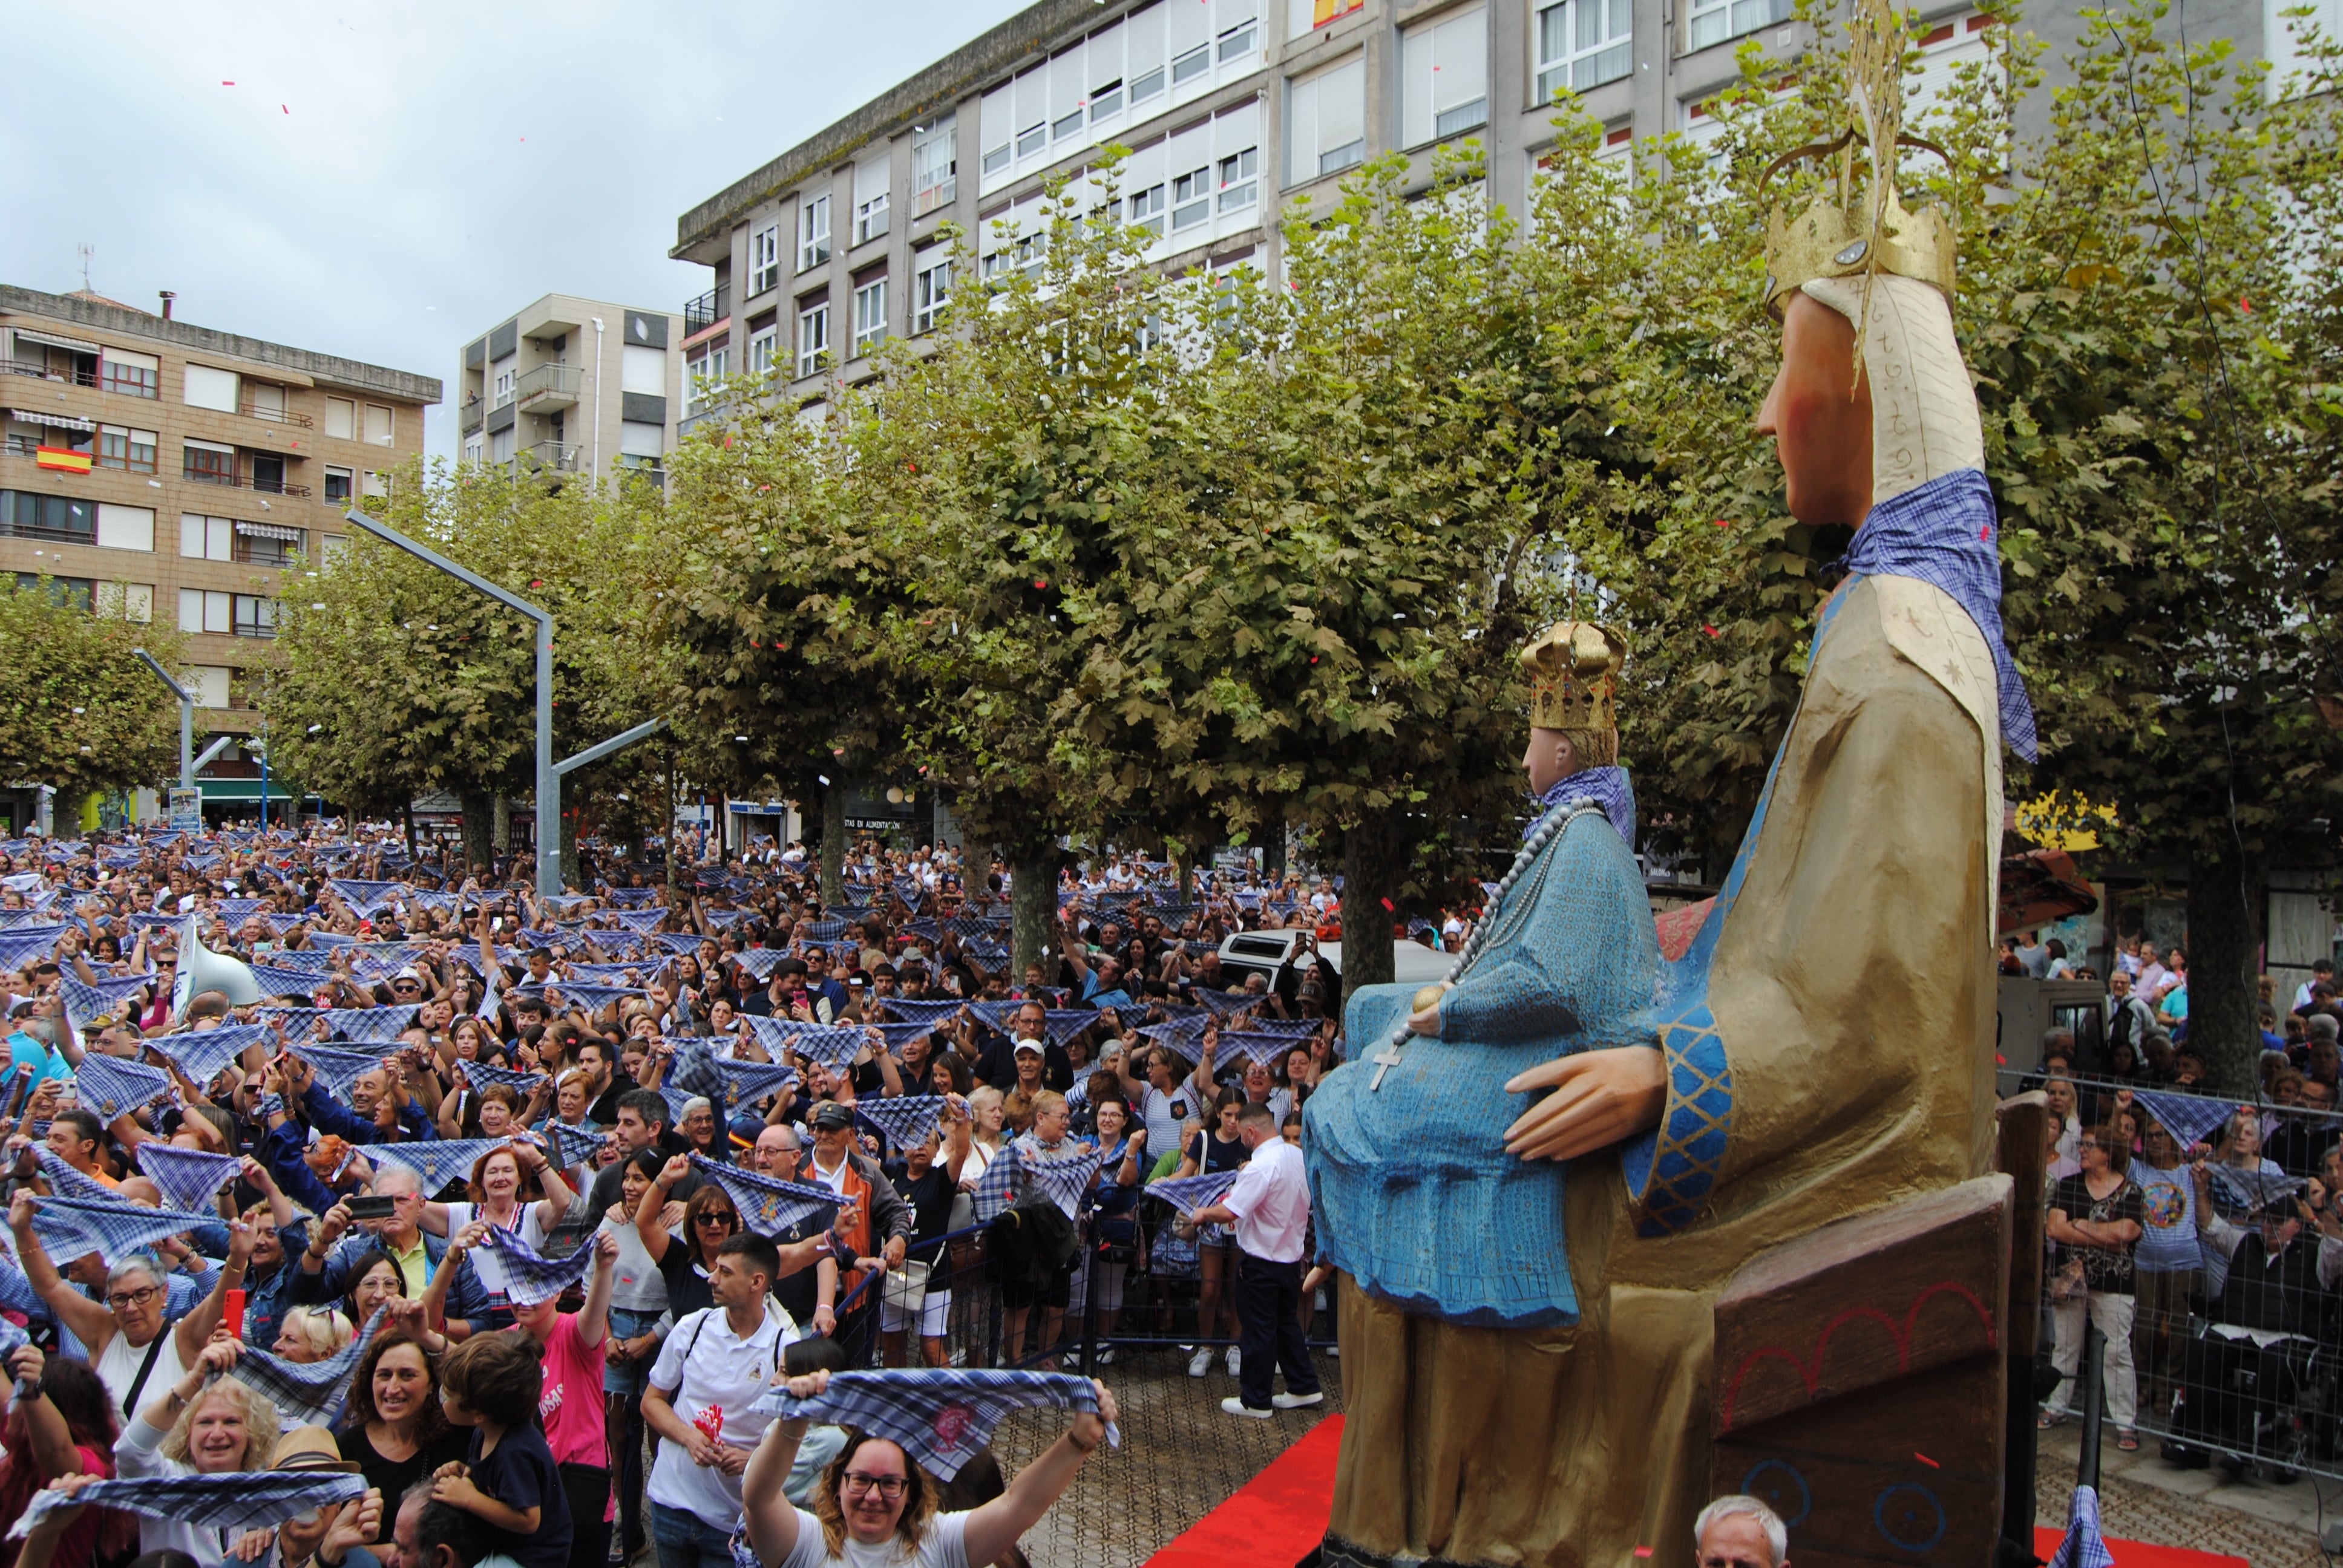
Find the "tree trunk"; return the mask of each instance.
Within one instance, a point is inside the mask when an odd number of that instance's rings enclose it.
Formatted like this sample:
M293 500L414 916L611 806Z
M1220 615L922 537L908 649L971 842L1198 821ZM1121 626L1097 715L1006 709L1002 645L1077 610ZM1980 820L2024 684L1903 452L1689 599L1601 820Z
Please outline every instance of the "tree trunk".
M491 875L495 849L497 809L500 799L485 792L472 791L458 794L463 854L466 867L486 880Z
M578 843L580 817L575 807L562 810L559 820L559 874L565 890L573 887L583 889L587 884L581 867Z
M2187 900L2187 932L2185 944L2188 1018L2187 1046L2205 1062L2212 1085L2225 1094L2249 1100L2258 1091L2258 1057L2263 1047L2258 1026L2258 977L2268 867L2261 858L2225 845L2215 850L2200 850L2191 859Z
M681 904L681 864L680 834L676 824L679 804L679 785L673 747L669 747L666 779L666 809L660 829L665 845L666 884L668 889L667 904L672 908Z
M832 905L844 901L843 871L846 845L846 786L841 782L824 786L821 804L820 889L824 905Z
M1343 887L1342 894L1342 983L1346 994L1363 985L1388 983L1394 979L1393 926L1397 917L1399 890L1414 848L1403 815L1396 807L1366 816L1344 832Z
M1012 983L1021 983L1026 966L1038 963L1046 967L1054 948L1058 916L1057 889L1060 851L1053 841L1045 841L1038 847L1010 849L1007 859L1011 877L1011 903L1012 920Z
M512 799L499 792L492 797L491 849L494 854L508 853L512 846L511 829Z
M1262 877L1264 881L1273 885L1282 880L1287 869L1289 827L1281 816L1268 824L1262 836Z
M407 850L411 862L419 858L419 849L411 798L402 803L401 809Z

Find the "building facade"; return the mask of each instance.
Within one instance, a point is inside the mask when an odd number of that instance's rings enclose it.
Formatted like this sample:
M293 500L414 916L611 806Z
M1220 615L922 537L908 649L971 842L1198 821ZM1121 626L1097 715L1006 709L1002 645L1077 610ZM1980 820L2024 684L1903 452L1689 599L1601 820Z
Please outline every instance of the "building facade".
M1624 157L1635 138L1675 130L1700 141L1715 131L1706 103L1739 77L1735 51L1748 38L1788 60L1806 46L1809 30L1791 20L1792 0L1042 0L681 215L673 256L709 266L713 286L686 307L684 431L709 411L701 382L777 366L793 395L818 397L829 377L866 375L877 342L930 330L954 282L939 227L949 219L973 236L984 274L1039 263L1036 247L1001 237L996 223L1038 217L1045 178L1069 173L1085 207L1100 199L1080 179L1107 144L1131 149L1117 196L1125 221L1154 230L1153 260L1173 271L1277 266L1277 217L1291 200L1330 194L1345 172L1373 155L1405 150L1426 179L1439 146L1470 136L1484 146L1491 197L1519 211L1553 136L1554 95L1566 85L1606 127L1606 147ZM1987 12L1973 0L1924 0L1924 68L1906 118L1915 124L1957 64L1985 56ZM2195 41L2227 36L2244 61L2286 46L2277 0L2211 0L2188 18ZM2082 31L2081 0L2063 0L2026 24L2057 53ZM2021 135L2047 121L2040 95L2021 108Z
M77 603L119 607L132 618L177 626L186 636L186 683L196 693L198 747L206 734L248 735L255 727L252 677L265 663L287 575L317 567L347 543L344 512L367 496L386 492L392 471L421 453L424 409L441 398L437 379L195 326L83 293L61 296L0 285L0 568L25 585L45 575ZM232 747L204 781L207 798L258 796L258 760Z
M548 295L465 346L458 373L460 447L464 461L508 464L518 473L603 474L616 465L663 475L666 454L673 449L682 391L682 318L676 314L558 295Z

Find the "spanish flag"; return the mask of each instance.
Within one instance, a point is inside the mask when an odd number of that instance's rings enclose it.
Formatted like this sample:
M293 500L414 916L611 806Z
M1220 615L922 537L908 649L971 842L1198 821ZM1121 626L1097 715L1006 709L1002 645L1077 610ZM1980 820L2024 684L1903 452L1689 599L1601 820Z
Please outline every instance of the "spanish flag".
M36 448L36 466L41 468L87 474L92 471L93 455L87 452L78 452L68 449L41 446Z

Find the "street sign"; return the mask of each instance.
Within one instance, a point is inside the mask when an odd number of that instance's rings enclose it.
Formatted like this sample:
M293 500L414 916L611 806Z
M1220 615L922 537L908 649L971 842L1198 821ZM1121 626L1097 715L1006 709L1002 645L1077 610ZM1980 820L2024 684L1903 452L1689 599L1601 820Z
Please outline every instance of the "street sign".
M169 824L172 830L191 833L201 833L204 827L201 810L201 789L173 787L169 791Z

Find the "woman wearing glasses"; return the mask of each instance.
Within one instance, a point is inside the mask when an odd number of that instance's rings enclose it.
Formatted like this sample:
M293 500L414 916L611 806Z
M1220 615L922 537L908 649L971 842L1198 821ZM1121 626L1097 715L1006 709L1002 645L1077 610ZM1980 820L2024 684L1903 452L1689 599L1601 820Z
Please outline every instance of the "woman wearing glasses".
M2118 1448L2137 1450L2135 1372L2131 1339L2136 1288L2134 1252L2143 1232L2144 1206L2141 1191L2128 1178L2129 1147L2112 1126L2105 1125L2082 1131L2077 1142L2079 1173L2059 1180L2048 1201L2046 1234L2059 1245L2061 1279L2053 1282L2054 1362L2062 1377L2038 1422L2046 1430L2062 1421L2075 1393L2074 1381L2086 1334L2086 1318L2097 1324L2107 1341L2102 1378L2107 1412L2117 1428Z
M691 1173L688 1156L677 1155L667 1162L638 1207L634 1221L644 1250L656 1262L666 1285L669 1311L677 1318L712 1305L709 1279L719 1247L739 1231L739 1215L729 1195L713 1183L703 1184L685 1204L680 1239L670 1233L662 1213L670 1190Z

